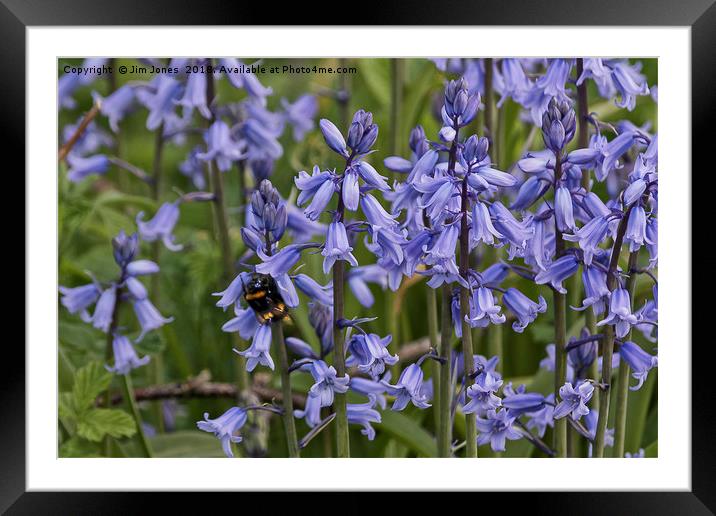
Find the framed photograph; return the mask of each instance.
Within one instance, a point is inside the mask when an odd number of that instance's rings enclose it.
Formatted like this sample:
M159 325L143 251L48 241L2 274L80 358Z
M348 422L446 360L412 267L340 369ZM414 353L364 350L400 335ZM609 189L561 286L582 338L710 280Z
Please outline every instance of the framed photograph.
M256 7L239 18L226 7L193 9L159 1L146 8L126 4L3 0L0 11L5 43L1 64L8 73L3 104L9 148L21 149L24 126L26 213L26 347L16 355L2 395L6 424L0 506L10 514L141 511L136 491L543 491L544 505L561 496L584 512L709 514L715 508L712 387L692 380L707 377L705 346L692 346L691 269L691 153L704 153L713 105L716 11L710 0L676 6L609 2L520 6L513 2L431 6L383 18L361 14L352 26L251 25L304 21Z

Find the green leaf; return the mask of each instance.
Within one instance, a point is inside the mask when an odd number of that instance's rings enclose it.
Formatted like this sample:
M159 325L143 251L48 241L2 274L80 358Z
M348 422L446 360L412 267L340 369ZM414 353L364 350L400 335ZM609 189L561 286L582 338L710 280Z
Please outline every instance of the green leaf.
M645 449L645 457L648 458L658 458L658 440L657 440L648 445Z
M389 59L362 59L357 62L357 66L361 73L360 77L364 80L369 90L379 103L385 106L389 105L391 93Z
M112 380L112 376L100 362L91 362L77 371L75 377L75 383L73 388L74 402L75 409L78 413L91 406L99 394L108 388Z
M197 430L191 431L182 431L165 434L160 434L154 437L150 441L155 457L175 457L184 458L207 457L224 457L220 443L217 438L210 434Z
M104 435L109 435L116 438L132 436L136 431L136 427L134 421L130 415L123 411L118 409L94 409L84 414L77 427L77 434L91 441L100 441Z
M433 437L423 428L416 421L401 413L387 410L382 413L382 421L380 429L391 435L398 441L412 450L420 456L427 457L437 457L437 446Z
M59 456L65 458L95 458L101 456L99 446L95 443L88 441L77 436L73 436L61 445L59 451Z

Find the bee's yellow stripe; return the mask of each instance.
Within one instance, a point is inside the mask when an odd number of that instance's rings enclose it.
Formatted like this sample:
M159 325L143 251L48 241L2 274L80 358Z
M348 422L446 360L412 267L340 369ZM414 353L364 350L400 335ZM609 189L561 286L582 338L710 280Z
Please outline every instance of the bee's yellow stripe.
M265 297L267 292L263 291L259 291L249 294L248 293L245 297L246 300L251 300Z

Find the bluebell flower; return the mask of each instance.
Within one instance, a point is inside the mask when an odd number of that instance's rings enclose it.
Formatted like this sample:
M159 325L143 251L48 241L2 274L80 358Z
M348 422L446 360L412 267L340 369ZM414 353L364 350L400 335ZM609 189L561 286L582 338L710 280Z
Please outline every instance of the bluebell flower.
M113 256L118 266L123 269L132 261L138 250L138 237L136 233L128 236L122 229L117 236L112 239L113 252Z
M618 92L621 98L616 101L617 106L624 108L624 107L631 111L635 108L636 102L636 96L649 95L649 88L646 82L646 78L626 63L616 63L613 69L613 77L614 85Z
M311 302L309 305L309 322L314 329L321 342L321 356L325 356L334 348L333 331L333 306L325 305L319 302Z
M483 242L488 245L494 245L494 238L503 239L504 237L493 225L487 205L478 201L473 204L472 212L472 216L470 228L470 245L474 247Z
M67 177L71 182L79 182L86 177L93 174L103 175L109 170L110 162L108 157L103 154L98 154L88 157L83 157L71 153L66 157L69 167Z
M350 378L349 388L356 393L375 399L378 406L382 409L386 409L386 399L384 395L386 388L381 382L361 377L355 376ZM391 375L390 371L385 373L382 379L387 381Z
M182 87L181 83L169 76L165 75L158 75L152 83L155 92L138 97L150 111L146 121L146 126L148 130L153 131L159 128L162 123L173 113L176 101L181 93Z
M421 409L427 408L430 406L425 395L422 391L423 377L423 373L419 365L413 363L403 370L398 381L394 386L383 380L380 381L385 386L388 393L396 397L391 409L397 411L401 411L406 407L409 402Z
M355 166L361 178L365 181L366 185L379 190L384 191L390 190L390 188L386 181L386 177L379 174L373 166L363 160L355 162Z
M499 262L491 265L481 273L483 285L487 285L495 287L499 286L507 277L510 268L504 263Z
M509 259L523 255L528 242L533 236L534 230L524 222L519 222L505 206L501 202L497 201L492 203L489 209L490 213L493 218L493 225L498 232L503 235L505 241L510 242L510 247L508 255Z
M346 209L350 211L356 211L358 207L360 195L359 182L359 176L356 168L352 167L345 171L343 177L341 191L343 203Z
M93 326L98 329L106 333L107 333L112 322L114 309L117 296L117 288L114 283L102 292L96 305L91 320Z
M633 454L629 452L625 452L625 458L645 458L645 451L642 447L637 452Z
M373 114L361 109L354 114L353 119L348 131L347 146L351 148L354 154L361 155L368 153L377 139L378 133L378 126L373 123Z
M82 286L71 288L60 286L59 290L62 295L61 303L71 314L80 313L81 319L85 322L90 322L91 319L87 309L91 305L97 300L100 294L101 290L95 283L91 283Z
M335 173L327 171L321 172L319 166L314 166L311 177L304 171L300 171L298 176L294 181L297 187L301 192L296 201L298 206L302 206L310 197L314 197L312 201L304 211L305 216L313 221L317 220L327 207L336 189L335 182Z
M303 410L294 410L294 417L300 419L304 419L307 425L312 428L318 425L321 421L320 413L321 405L321 399L317 396L312 396L309 394L306 398L306 402Z
M343 377L338 377L335 368L327 364L321 360L315 360L305 367L311 374L315 382L309 391L309 397L317 398L320 402L320 407L324 407L331 406L334 401L334 395L336 392L341 393L347 392L350 379L346 373Z
M622 359L628 363L632 371L632 376L639 381L636 385L629 388L634 391L640 389L646 379L650 370L658 365L658 356L653 356L646 352L638 345L631 341L628 341L621 344L619 348L619 353Z
M382 419L380 413L374 409L376 402L375 396L371 396L369 401L365 403L348 403L346 407L347 417L348 423L362 426L361 434L365 435L371 442L375 437L375 430L370 423L381 423Z
M286 347L291 353L300 358L305 358L313 360L319 359L318 355L314 352L310 345L304 341L298 338L294 337L287 337L285 340Z
M339 221L334 221L329 226L325 245L321 253L324 257L323 266L324 273L328 273L332 268L336 260L341 260L346 261L352 265L357 267L358 263L352 253L353 248L349 245L346 230L344 224Z
M92 94L95 102L99 104L101 113L108 118L110 127L115 133L119 132L119 123L123 119L134 104L135 96L132 86L126 85L122 86L105 98L102 98L96 91Z
M229 170L233 162L240 160L246 157L243 151L240 143L232 138L230 129L226 123L220 120L216 120L209 128L205 134L205 139L208 151L196 154L197 159L206 162L215 161L217 166L221 171L225 172Z
M129 374L131 370L147 364L150 360L150 356L146 355L140 359L137 354L129 339L118 333L114 333L112 345L113 349L114 365L112 368L105 364L106 369L111 372L122 375Z
M267 96L270 96L273 92L270 87L264 87L253 72L239 60L235 58L222 58L219 63L224 67L224 71L229 82L237 89L243 89L253 98L264 104Z
M348 153L345 140L339 129L330 121L326 119L321 119L319 123L320 128L327 145L337 153L344 157L348 157Z
M571 194L568 188L561 186L556 190L555 197L555 215L558 229L563 232L570 231L576 229L573 212L573 207Z
M239 407L232 407L216 419L209 419L209 414L204 412L204 421L197 422L197 427L201 430L212 433L221 441L222 448L227 457L232 458L233 454L231 447L231 443L241 443L242 437L236 434L244 425L247 420L247 415L245 410Z
M444 104L441 113L444 127L453 128L466 126L473 120L477 113L480 102L480 97L479 93L470 94L466 80L464 77L458 80L452 80L447 84L444 94Z
M515 210L526 210L547 192L550 187L550 182L539 175L531 175L523 182L518 191L517 195L511 204L510 209ZM525 158L529 160L534 158Z
M530 89L531 83L525 72L519 59L502 59L501 68L501 96L497 103L497 107L501 108L507 98L513 98L518 104L523 104Z
M582 272L582 282L584 286L584 291L585 297L582 303L582 307L579 308L571 307L576 310L583 310L590 306L596 315L603 313L606 307L605 300L609 298L610 292L606 283L606 273L598 267L584 265Z
M296 286L306 295L310 298L319 302L325 305L333 305L332 283L325 286L321 285L308 275L303 274L299 274L293 277Z
M484 419L479 417L476 420L478 433L477 442L478 446L490 443L492 451L505 451L506 440L517 440L522 438L522 434L513 426L515 418L509 415L508 411L503 409L498 412L494 410L489 410Z
M523 414L537 412L543 410L547 402L543 394L537 393L513 392L503 398L501 404L506 409L507 409L510 416L518 417Z
M253 371L258 364L263 365L273 370L274 368L274 363L270 353L270 348L272 340L271 324L259 324L254 335L250 346L244 351L233 350L238 354L247 359L246 370L249 372Z
M236 302L243 293L244 289L243 285L249 281L250 277L250 273L246 272L242 272L236 276L225 290L220 292L212 293L213 296L221 296L221 298L215 305L224 309L225 309Z
M505 322L506 318L504 314L500 314L502 308L495 304L495 297L490 289L484 287L480 287L473 290L472 294L469 313L466 317L466 321L473 327L478 327L482 328L486 327L490 324L500 324Z
M153 218L146 222L143 222L144 212L139 212L136 217L136 222L140 236L144 241L151 242L161 239L167 249L174 251L183 250L183 246L174 243L174 239L173 230L180 216L179 207L180 201L176 201L172 203L163 203Z
M240 308L240 304L236 304L234 309L235 313L235 317L226 322L221 329L226 332L239 332L242 339L247 340L254 336L260 324L257 319L254 311L250 308L246 309Z
M490 372L484 372L476 378L475 383L466 389L466 396L471 400L462 407L462 412L466 414L478 413L483 414L490 410L499 408L502 404L502 400L495 394L503 384L502 380L493 376Z
M638 205L631 209L627 223L626 231L624 235L624 241L628 243L630 252L636 252L645 244L647 239L646 230L647 226L645 210L642 206Z
M577 385L575 390L571 383L566 383L559 389L559 393L561 400L555 408L553 416L555 420L571 414L572 419L576 421L590 412L587 404L591 398L594 391L594 387L589 381L583 381Z
M618 288L611 292L608 317L598 322L596 326L602 326L607 324L614 325L617 338L622 338L626 336L632 326L638 323L638 319L632 312L629 292L623 288Z
M543 437L548 426L553 428L554 424L554 419L553 415L554 411L554 394L552 393L545 398L545 404L543 408L535 412L530 412L528 415L529 419L526 424L528 430L536 429L539 437ZM502 401L504 404L507 399Z
M554 97L558 101L563 102L568 101L569 98L566 92L566 85L571 69L572 64L570 60L560 59L552 59L544 75L540 76L525 95L522 104L525 108L529 110L533 123L537 126L541 126L543 121L543 115L547 110L550 102Z
M609 222L607 216L597 216L580 228L573 232L575 234L564 234L563 238L569 241L578 242L579 246L584 252L584 264L591 265L594 255L599 252L598 247L607 237L609 230Z
M540 284L550 283L554 289L563 294L566 294L567 290L563 287L562 282L569 278L577 272L579 268L579 263L574 254L567 254L551 263L546 271L539 271L535 278L535 283Z
M383 229L394 229L398 225L395 219L395 216L387 212L377 200L371 195L367 193L365 195L361 196L360 203L367 220L371 224L373 232L378 232Z
M262 274L268 274L276 278L286 273L297 263L301 256L301 252L308 247L313 247L313 244L290 244L283 248L278 253L268 256L259 249L257 253L264 262L255 266L256 271Z
M596 427L597 427L599 411L594 409L590 409L589 413L584 416L584 425L592 440L594 440L596 433ZM604 443L605 447L612 447L614 444L614 436L615 430L612 428L607 428L604 437ZM588 457L592 457L592 443L590 442L588 446Z
M191 179L192 183L197 190L203 190L206 186L205 170L201 160L196 156L202 152L201 146L195 146L187 156L186 160L179 165L179 169L182 174Z
M314 128L314 119L318 111L318 102L316 97L312 95L302 95L292 104L286 99L282 97L281 103L286 119L293 127L293 137L296 142L301 141L304 137L306 133Z
M165 318L151 302L148 298L141 299L133 299L133 307L141 328L141 331L135 342L140 342L147 333L151 331L159 328L165 324L172 322L175 318L171 317Z
M212 117L211 111L207 105L206 87L207 81L206 77L204 73L192 73L188 75L182 98L176 101L177 104L183 106L184 116L190 116L194 108L198 110L204 118L209 119Z
M519 319L513 323L512 327L517 333L522 333L527 326L536 319L538 313L544 313L547 308L546 302L542 296L538 296L538 302L536 303L531 300L516 288L509 288L504 294L502 300L507 307Z
M378 335L371 333L369 334L359 334L353 335L348 344L347 350L350 355L346 361L346 366L351 367L357 367L359 371L369 374L374 380L378 380L381 375L385 372L386 366L392 366L398 362L398 355L392 355L388 352L387 348L393 337L389 335L381 339Z
M437 151L430 149L425 152L416 162L406 180L410 184L414 184L422 181L423 177L432 173L439 159L439 155Z
M647 185L645 180L641 178L637 178L637 179L630 183L623 193L623 201L626 208L641 198L646 189Z
M276 131L266 126L260 121L254 118L249 118L240 126L239 131L242 138L242 142L247 146L246 157L252 161L261 160L278 160L283 154L283 148L277 138Z
M567 144L571 141L576 130L576 117L570 101L551 98L547 110L543 113L541 127L543 140L546 147L556 155L562 152Z
M349 287L356 298L363 307L370 308L374 303L375 299L367 283L374 283L380 285L384 290L388 285L388 275L386 270L378 264L371 264L363 266L354 267L349 270L347 275L347 279Z
M636 312L637 319L641 322L635 326L644 336L649 342L656 342L656 337L655 333L656 329L654 325L648 323L656 323L658 319L658 312L657 287L653 286L654 298L646 301L643 307Z
M522 252L526 264L538 268L540 272L547 271L550 267L552 258L556 251L555 240L554 221L552 216L552 212L545 202L539 209L535 215L527 219L527 228L532 230L532 235L527 244Z

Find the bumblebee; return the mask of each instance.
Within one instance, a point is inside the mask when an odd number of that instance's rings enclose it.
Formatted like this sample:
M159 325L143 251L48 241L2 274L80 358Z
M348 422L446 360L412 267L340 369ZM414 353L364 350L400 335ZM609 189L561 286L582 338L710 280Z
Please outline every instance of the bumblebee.
M247 284L243 282L244 292L244 298L255 313L257 320L262 324L266 324L284 319L290 320L288 313L288 309L280 293L279 288L273 277L263 274L253 273Z

